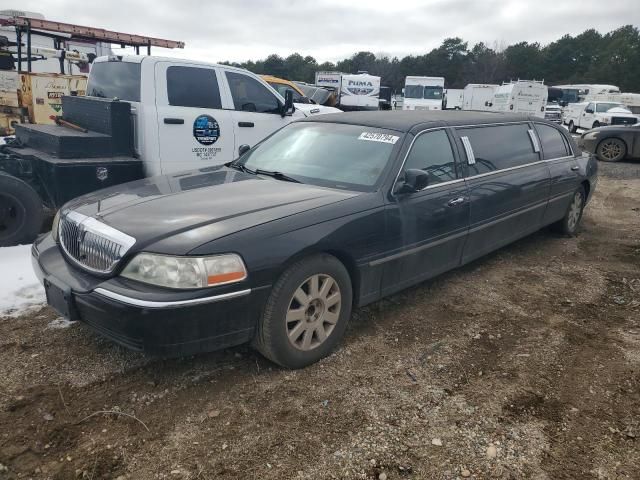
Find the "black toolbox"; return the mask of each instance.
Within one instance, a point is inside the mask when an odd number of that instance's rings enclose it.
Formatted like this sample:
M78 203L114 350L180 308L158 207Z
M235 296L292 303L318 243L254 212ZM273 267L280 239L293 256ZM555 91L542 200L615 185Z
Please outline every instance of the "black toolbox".
M54 125L17 124L15 128L17 137L21 144L59 158L104 157L114 155L128 155L128 151L118 151L113 144L112 137L101 133L91 131L83 132L62 126Z

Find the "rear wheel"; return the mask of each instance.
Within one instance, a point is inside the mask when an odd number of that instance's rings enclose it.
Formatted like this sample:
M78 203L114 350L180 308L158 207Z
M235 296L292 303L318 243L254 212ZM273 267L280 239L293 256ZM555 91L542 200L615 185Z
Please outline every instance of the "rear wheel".
M616 162L622 160L626 155L627 151L626 144L621 139L615 138L607 138L599 143L596 149L596 154L599 160L609 162Z
M555 229L560 233L570 236L574 236L578 231L583 212L586 196L584 187L580 186L574 193L570 204L564 217L554 225Z
M570 121L569 124L569 129L570 133L576 133L577 131L577 129L573 121Z
M328 254L322 254L299 261L286 270L275 284L269 298L254 341L255 346L265 357L286 368L301 368L311 364L328 355L337 346L343 335L351 313L352 299L352 288L349 274L340 261Z
M32 242L40 231L43 221L43 209L40 197L32 187L23 181L10 175L0 173L0 247Z

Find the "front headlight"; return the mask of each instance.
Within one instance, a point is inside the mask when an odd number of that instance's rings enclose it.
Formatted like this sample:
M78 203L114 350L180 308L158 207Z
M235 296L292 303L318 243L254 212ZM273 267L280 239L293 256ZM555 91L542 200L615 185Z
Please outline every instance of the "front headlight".
M133 258L121 273L123 277L142 282L163 287L183 289L190 289L203 288L227 284L241 281L247 278L247 272L241 257L235 254L229 254L201 257L181 257L161 255L149 253L140 253Z
M611 117L603 117L603 123L605 123L609 124L611 121Z
M595 140L598 134L596 133L598 132L591 132L583 134L583 139L588 140Z
M59 228L60 216L60 210L58 210L55 215L53 220L51 234L55 242L56 241L57 243L59 234L58 232Z

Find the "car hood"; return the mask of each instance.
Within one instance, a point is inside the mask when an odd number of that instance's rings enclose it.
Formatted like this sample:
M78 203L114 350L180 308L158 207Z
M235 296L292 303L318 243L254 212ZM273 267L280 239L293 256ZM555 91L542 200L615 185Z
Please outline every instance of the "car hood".
M607 114L613 114L625 116L634 116L634 114L628 110L624 108L618 107L614 107L604 112Z
M158 176L109 188L76 199L62 208L93 217L135 238L137 250L185 232L206 232L206 235L180 235L185 253L199 245L254 226L341 201L357 196L358 192L344 191L264 178L221 166L177 174Z
M582 137L590 133L602 133L607 134L615 132L628 132L633 131L640 132L640 125L615 125L611 126L603 126L588 130L584 132L581 136Z

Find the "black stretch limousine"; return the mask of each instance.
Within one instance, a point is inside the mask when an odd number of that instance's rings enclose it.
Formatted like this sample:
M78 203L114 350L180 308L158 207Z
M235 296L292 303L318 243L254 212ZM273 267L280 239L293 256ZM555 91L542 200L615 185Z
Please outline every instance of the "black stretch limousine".
M363 112L320 116L288 125L228 165L138 181L77 198L63 207L57 216L51 233L39 238L32 248L34 267L46 287L48 302L63 315L86 322L97 331L127 347L165 355L193 354L250 341L268 358L285 367L301 368L327 355L339 343L353 309L466 263L552 223L564 234L574 234L597 181L597 161L578 151L573 140L562 128L540 119L504 113L438 112Z

